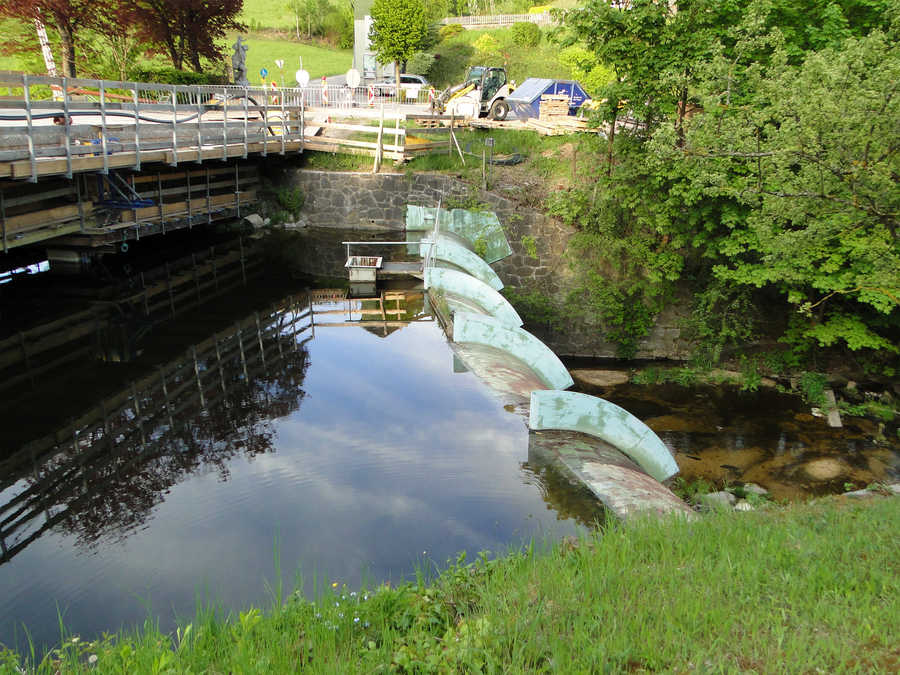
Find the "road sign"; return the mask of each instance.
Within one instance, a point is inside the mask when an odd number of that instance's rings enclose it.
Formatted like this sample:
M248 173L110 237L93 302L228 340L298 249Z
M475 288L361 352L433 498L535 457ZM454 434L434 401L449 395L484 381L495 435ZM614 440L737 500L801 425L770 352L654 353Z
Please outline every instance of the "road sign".
M284 65L284 60L282 59L276 59L275 62L276 67L280 68L278 69L283 69Z
M302 69L296 71L295 76L299 87L306 87L310 80L310 76L309 72Z
M351 68L346 75L346 80L347 84L350 88L354 89L359 86L361 81L361 77L359 72L356 68Z
M495 139L491 137L485 139L485 145L488 147L494 147L495 143Z
M267 77L268 73L268 70L265 68L263 68L259 71L261 78L263 78Z

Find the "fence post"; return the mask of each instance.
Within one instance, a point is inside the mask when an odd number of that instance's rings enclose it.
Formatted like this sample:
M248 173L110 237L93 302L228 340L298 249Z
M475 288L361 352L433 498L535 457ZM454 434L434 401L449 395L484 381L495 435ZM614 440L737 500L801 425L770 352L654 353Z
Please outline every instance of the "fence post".
M37 172L35 151L30 94L29 76L23 73L22 78L24 93L25 110L26 114L27 134L31 175L28 182L37 183Z
M67 78L63 77L63 119L65 135L64 138L65 142L66 160L66 171L65 175L67 179L72 179L71 132L71 121L69 115L69 100Z
M138 87L135 81L133 92L134 118L135 155L134 171L140 171L141 169L140 127L139 106Z
M176 85L171 85L172 118L172 147L173 157L170 163L171 166L177 166L178 162L177 151L177 126L176 128L177 112Z
M99 84L100 109L101 115L101 133L100 144L103 161L102 173L107 176L109 172L108 159L107 130L106 125L106 112L105 107L106 103L105 90L105 83L101 80Z
M380 168L383 144L384 112L384 105L382 101L380 112L379 128L377 140L377 146L375 152L375 157L373 167L373 173L378 173Z

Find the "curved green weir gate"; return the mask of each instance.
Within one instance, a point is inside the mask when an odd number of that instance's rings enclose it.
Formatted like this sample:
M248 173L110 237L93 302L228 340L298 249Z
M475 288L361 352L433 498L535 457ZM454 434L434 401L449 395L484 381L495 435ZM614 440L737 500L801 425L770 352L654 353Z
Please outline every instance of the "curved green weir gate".
M581 393L561 391L532 391L529 426L532 430L553 429L576 431L598 437L614 446L633 460L652 477L659 481L664 481L678 473L678 467L669 449L649 427L623 408L601 398Z
M476 310L491 316L505 324L514 327L520 327L523 321L508 300L490 286L470 275L453 269L432 267L425 270L424 275L425 290L432 289L443 294L452 312Z
M623 519L639 513L692 512L686 504L661 483L679 472L671 452L648 426L620 407L596 396L564 391L575 383L557 355L538 339L520 327L523 322L513 307L497 292L504 286L489 264L512 253L496 214L484 212L451 211L408 205L407 210L407 236L411 241L419 235L419 253L425 260L425 286L437 307L442 299L453 317L444 317L445 327L461 360L500 394L529 399L529 458L538 464L547 462L560 463L572 478L586 485L614 514ZM483 258L471 251L476 241L487 250Z

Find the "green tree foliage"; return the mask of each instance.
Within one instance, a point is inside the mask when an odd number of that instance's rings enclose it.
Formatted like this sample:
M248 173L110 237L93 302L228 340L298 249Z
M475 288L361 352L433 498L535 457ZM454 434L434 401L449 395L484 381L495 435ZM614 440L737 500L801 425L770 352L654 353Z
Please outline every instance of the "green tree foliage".
M600 63L611 65L616 79L602 92L611 98L603 113L606 120L635 120L610 135L608 160L587 183L549 205L584 231L577 240L585 297L626 351L670 293L674 282L691 283L697 299L694 333L717 355L727 343L749 340L756 328L746 317L765 315L797 353L812 347L831 347L888 355L897 354L900 335L900 247L898 242L900 103L897 89L900 82L900 2L894 0L803 1L804 17L782 0L755 0L747 4L693 0L679 3L677 13L651 0L636 0L626 12L599 0L565 15L571 40L579 40ZM751 304L767 303L752 313Z
M519 46L532 47L536 46L540 43L541 37L541 33L540 29L536 24L529 22L518 22L513 24L511 29L513 42Z
M434 54L423 52L418 52L409 59L407 66L407 72L428 77L431 70L435 63L435 58Z
M438 32L440 40L444 40L459 34L463 32L464 28L459 24L448 24L441 27Z
M713 80L704 102L707 114L695 117L684 148L669 156L671 141L663 128L654 140L652 150L658 157L688 164L691 184L709 195L738 205L747 215L715 240L719 261L713 269L717 277L738 284L778 287L792 306L810 317L804 335L826 346L842 340L851 348L897 349L888 337L880 335L866 315L890 316L900 305L900 191L897 186L900 169L897 140L900 136L900 52L896 41L879 32L863 38L846 40L839 48L811 52L800 66L770 66L768 76L756 78L751 70L744 79L753 92L742 106L722 105L721 81Z
M426 11L422 0L375 0L371 9L372 22L371 39L380 64L405 62L415 53L425 48L429 33L429 24Z

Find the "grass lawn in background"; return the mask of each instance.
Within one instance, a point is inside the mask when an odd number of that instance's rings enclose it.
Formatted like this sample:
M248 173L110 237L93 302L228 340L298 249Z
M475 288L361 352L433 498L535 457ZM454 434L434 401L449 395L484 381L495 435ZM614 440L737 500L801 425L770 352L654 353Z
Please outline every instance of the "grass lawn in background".
M257 30L261 28L270 28L293 31L295 27L295 21L293 13L289 10L287 0L244 0L243 7L239 19L248 25L251 30Z
M248 78L252 85L260 85L260 69L265 68L269 71L268 80L275 78L280 87L280 73L275 64L275 59L283 59L285 63L285 84L290 87L295 85L294 75L300 64L299 58L302 57L303 68L309 72L312 79L319 78L324 75L334 75L344 73L352 66L352 51L317 46L281 39L264 37L257 34L250 34L245 40L249 47L247 54ZM235 43L236 33L229 36L229 55L232 51L231 46Z

